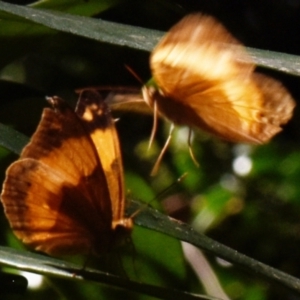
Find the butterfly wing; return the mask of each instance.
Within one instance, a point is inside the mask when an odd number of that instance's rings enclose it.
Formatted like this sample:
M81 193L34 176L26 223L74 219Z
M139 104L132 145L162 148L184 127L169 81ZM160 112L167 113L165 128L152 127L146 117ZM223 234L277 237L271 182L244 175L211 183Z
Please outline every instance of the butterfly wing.
M253 72L254 66L244 49L234 37L219 23L212 17L199 14L191 14L184 18L169 30L152 52L150 60L151 69L155 80L160 88L168 95L173 95L176 90L179 99L184 99L188 96L200 90L205 90L215 86L217 82L227 81L228 78L237 76L239 80L246 78ZM189 89L183 89L179 88L181 85L189 87Z
M294 106L294 102L286 89L275 80L269 79L267 83L261 83L253 73L254 66L244 49L229 33L224 27L211 17L195 14L186 17L170 30L154 50L151 56L151 66L154 78L160 89L161 96L166 97L165 101L172 101L172 104L160 103L162 98L154 94L160 112L176 123L203 128L221 137L231 141L258 143L267 141L276 133L281 130L280 125L285 123L291 116ZM282 94L282 101L279 100L276 94ZM271 121L276 113L276 124ZM172 111L168 112L169 106L173 106ZM276 105L285 108L278 110Z
M97 91L91 90L84 90L80 95L78 103L76 108L76 112L81 119L83 124L88 132L94 144L105 173L108 185L112 205L113 223L113 229L119 224L125 223L124 214L125 199L124 190L123 167L118 136L114 123L114 121L110 116L109 109Z
M100 162L95 148L80 120L74 112L58 98L55 97L51 99L54 109L45 108L40 123L30 142L22 151L20 159L8 168L1 197L8 219L15 234L25 243L39 250L52 254L75 253L85 253L92 250L100 251L108 246L111 233L112 215L110 197L104 172ZM96 242L101 236L101 243Z

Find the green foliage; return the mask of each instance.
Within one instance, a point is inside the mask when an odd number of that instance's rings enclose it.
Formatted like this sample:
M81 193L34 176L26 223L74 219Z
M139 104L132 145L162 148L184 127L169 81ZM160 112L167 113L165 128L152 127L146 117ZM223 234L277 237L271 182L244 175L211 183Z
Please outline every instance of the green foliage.
M147 203L163 212L163 214L129 200L128 215L141 211L134 219L135 226L130 243L103 258L88 261L88 268L82 268L85 258L66 258L58 260L26 251L15 239L2 212L0 239L2 245L8 246L0 249L0 263L16 270L26 270L45 275L47 279L39 290L28 290L23 296L20 288L21 299L39 299L43 297L61 299L89 299L110 298L149 299L155 297L170 299L196 299L191 293L205 294L201 281L186 263L180 241L186 241L209 252L208 257L212 268L228 296L232 299L289 299L290 293L277 285L268 285L267 279L273 279L299 292L300 285L298 280L279 271L283 271L296 277L300 274L298 248L299 243L300 185L300 158L295 119L282 134L267 145L252 147L235 146L212 138L200 132L195 132L193 140L193 150L201 167L196 167L190 157L186 142L187 134L186 128L177 128L174 132L172 141L156 177L148 176L168 134L169 126L160 121L155 143L146 154L153 119L145 115L115 112L122 147L128 197ZM162 24L166 19L173 23L185 13L173 1L95 1L49 0L36 2L30 6L16 6L0 1L0 146L0 179L4 179L5 169L16 157L6 150L18 154L36 128L42 109L46 105L45 96L59 95L73 105L76 99L75 89L87 86L139 86L123 64L130 65L146 82L150 77L148 62L148 53L163 33L141 27L151 26L159 19ZM249 49L254 59L261 66L299 76L298 57L280 53ZM247 157L253 163L250 172L240 176L232 167L239 157ZM209 236L255 259L244 256L201 234L204 230ZM236 265L225 267L215 259L215 254ZM173 214L193 227L167 218L167 213ZM177 184L171 185L186 172L187 176ZM257 261L261 261L277 269L268 268ZM16 295L6 294L8 300ZM291 77L282 78L288 82ZM298 95L296 88L292 93ZM171 23L160 28L168 27Z

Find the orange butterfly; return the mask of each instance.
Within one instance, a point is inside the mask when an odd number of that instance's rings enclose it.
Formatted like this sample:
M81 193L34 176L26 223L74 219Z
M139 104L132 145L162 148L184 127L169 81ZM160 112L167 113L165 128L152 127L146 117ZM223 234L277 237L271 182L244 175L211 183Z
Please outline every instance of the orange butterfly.
M99 253L106 251L117 242L118 237L131 230L133 220L124 217L124 210L125 200L124 193L123 170L119 144L114 122L106 105L95 91L88 90L81 93L75 113L64 101L57 97L47 98L54 109L45 108L41 121L29 144L23 150L19 160L13 163L7 170L1 197L5 209L5 213L16 236L29 246L39 251L54 255L84 253L94 252Z
M204 129L227 141L258 144L267 142L277 133L282 130L281 125L286 123L291 117L295 104L291 96L281 83L264 75L254 72L255 67L242 45L218 22L212 17L199 14L193 14L185 17L166 34L152 52L150 62L153 78L143 89L143 95L146 102L156 111L176 124Z

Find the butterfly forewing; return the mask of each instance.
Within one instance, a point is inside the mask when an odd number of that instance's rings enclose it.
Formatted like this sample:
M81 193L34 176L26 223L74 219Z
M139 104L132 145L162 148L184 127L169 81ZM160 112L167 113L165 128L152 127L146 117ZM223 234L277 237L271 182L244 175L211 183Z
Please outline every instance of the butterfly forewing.
M124 206L125 200L124 191L123 168L119 142L113 118L109 117L110 113L107 106L103 101L100 95L96 91L90 90L84 90L80 95L77 107L76 112L81 119L83 124L88 132L97 150L102 165L106 175L112 205L113 221L115 226L121 222L122 223L124 216Z
M157 83L167 94L178 95L178 101L183 101L189 95L193 95L195 92L204 91L211 88L216 88L216 84L221 81L225 81L231 76L236 76L241 80L248 77L254 69L254 65L250 61L247 54L243 48L230 34L225 28L211 17L198 14L194 14L186 17L173 27L169 31L152 52L150 62L154 78ZM242 63L234 59L238 56L240 61L249 61L248 63Z

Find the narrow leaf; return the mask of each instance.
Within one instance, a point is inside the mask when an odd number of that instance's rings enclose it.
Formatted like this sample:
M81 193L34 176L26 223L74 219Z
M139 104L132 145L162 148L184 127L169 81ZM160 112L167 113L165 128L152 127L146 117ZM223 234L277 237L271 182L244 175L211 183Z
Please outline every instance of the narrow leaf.
M259 274L268 279L279 283L286 286L295 291L300 292L300 280L294 277L276 269L262 263L236 251L202 234L197 232L189 225L166 216L151 208L145 209L145 205L132 201L128 213L129 216L138 211L139 211L134 220L135 224L166 234L180 240L185 241L211 253L228 261L241 266L246 267L247 270L255 273L253 274Z
M22 251L0 246L0 264L31 272L74 280L78 280L80 281L87 280L129 290L163 299L173 299L177 298L184 299L206 299L217 300L216 298L200 295L193 294L172 289L168 289L159 287L137 282L124 278L119 277L105 272L89 268L83 268L78 265L53 258L29 252Z
M163 32L139 27L110 22L99 19L95 19L68 14L55 11L38 9L25 6L16 5L0 2L0 11L7 12L39 24L41 24L50 28L103 42L121 46L125 46L140 50L151 51L164 34ZM295 75L300 75L300 58L295 55L274 52L251 48L248 48L250 55L255 63L260 66L284 72Z
M28 142L29 141L28 137L27 137L21 133L13 129L12 128L0 123L0 145L14 153L18 155L19 155L24 147Z

